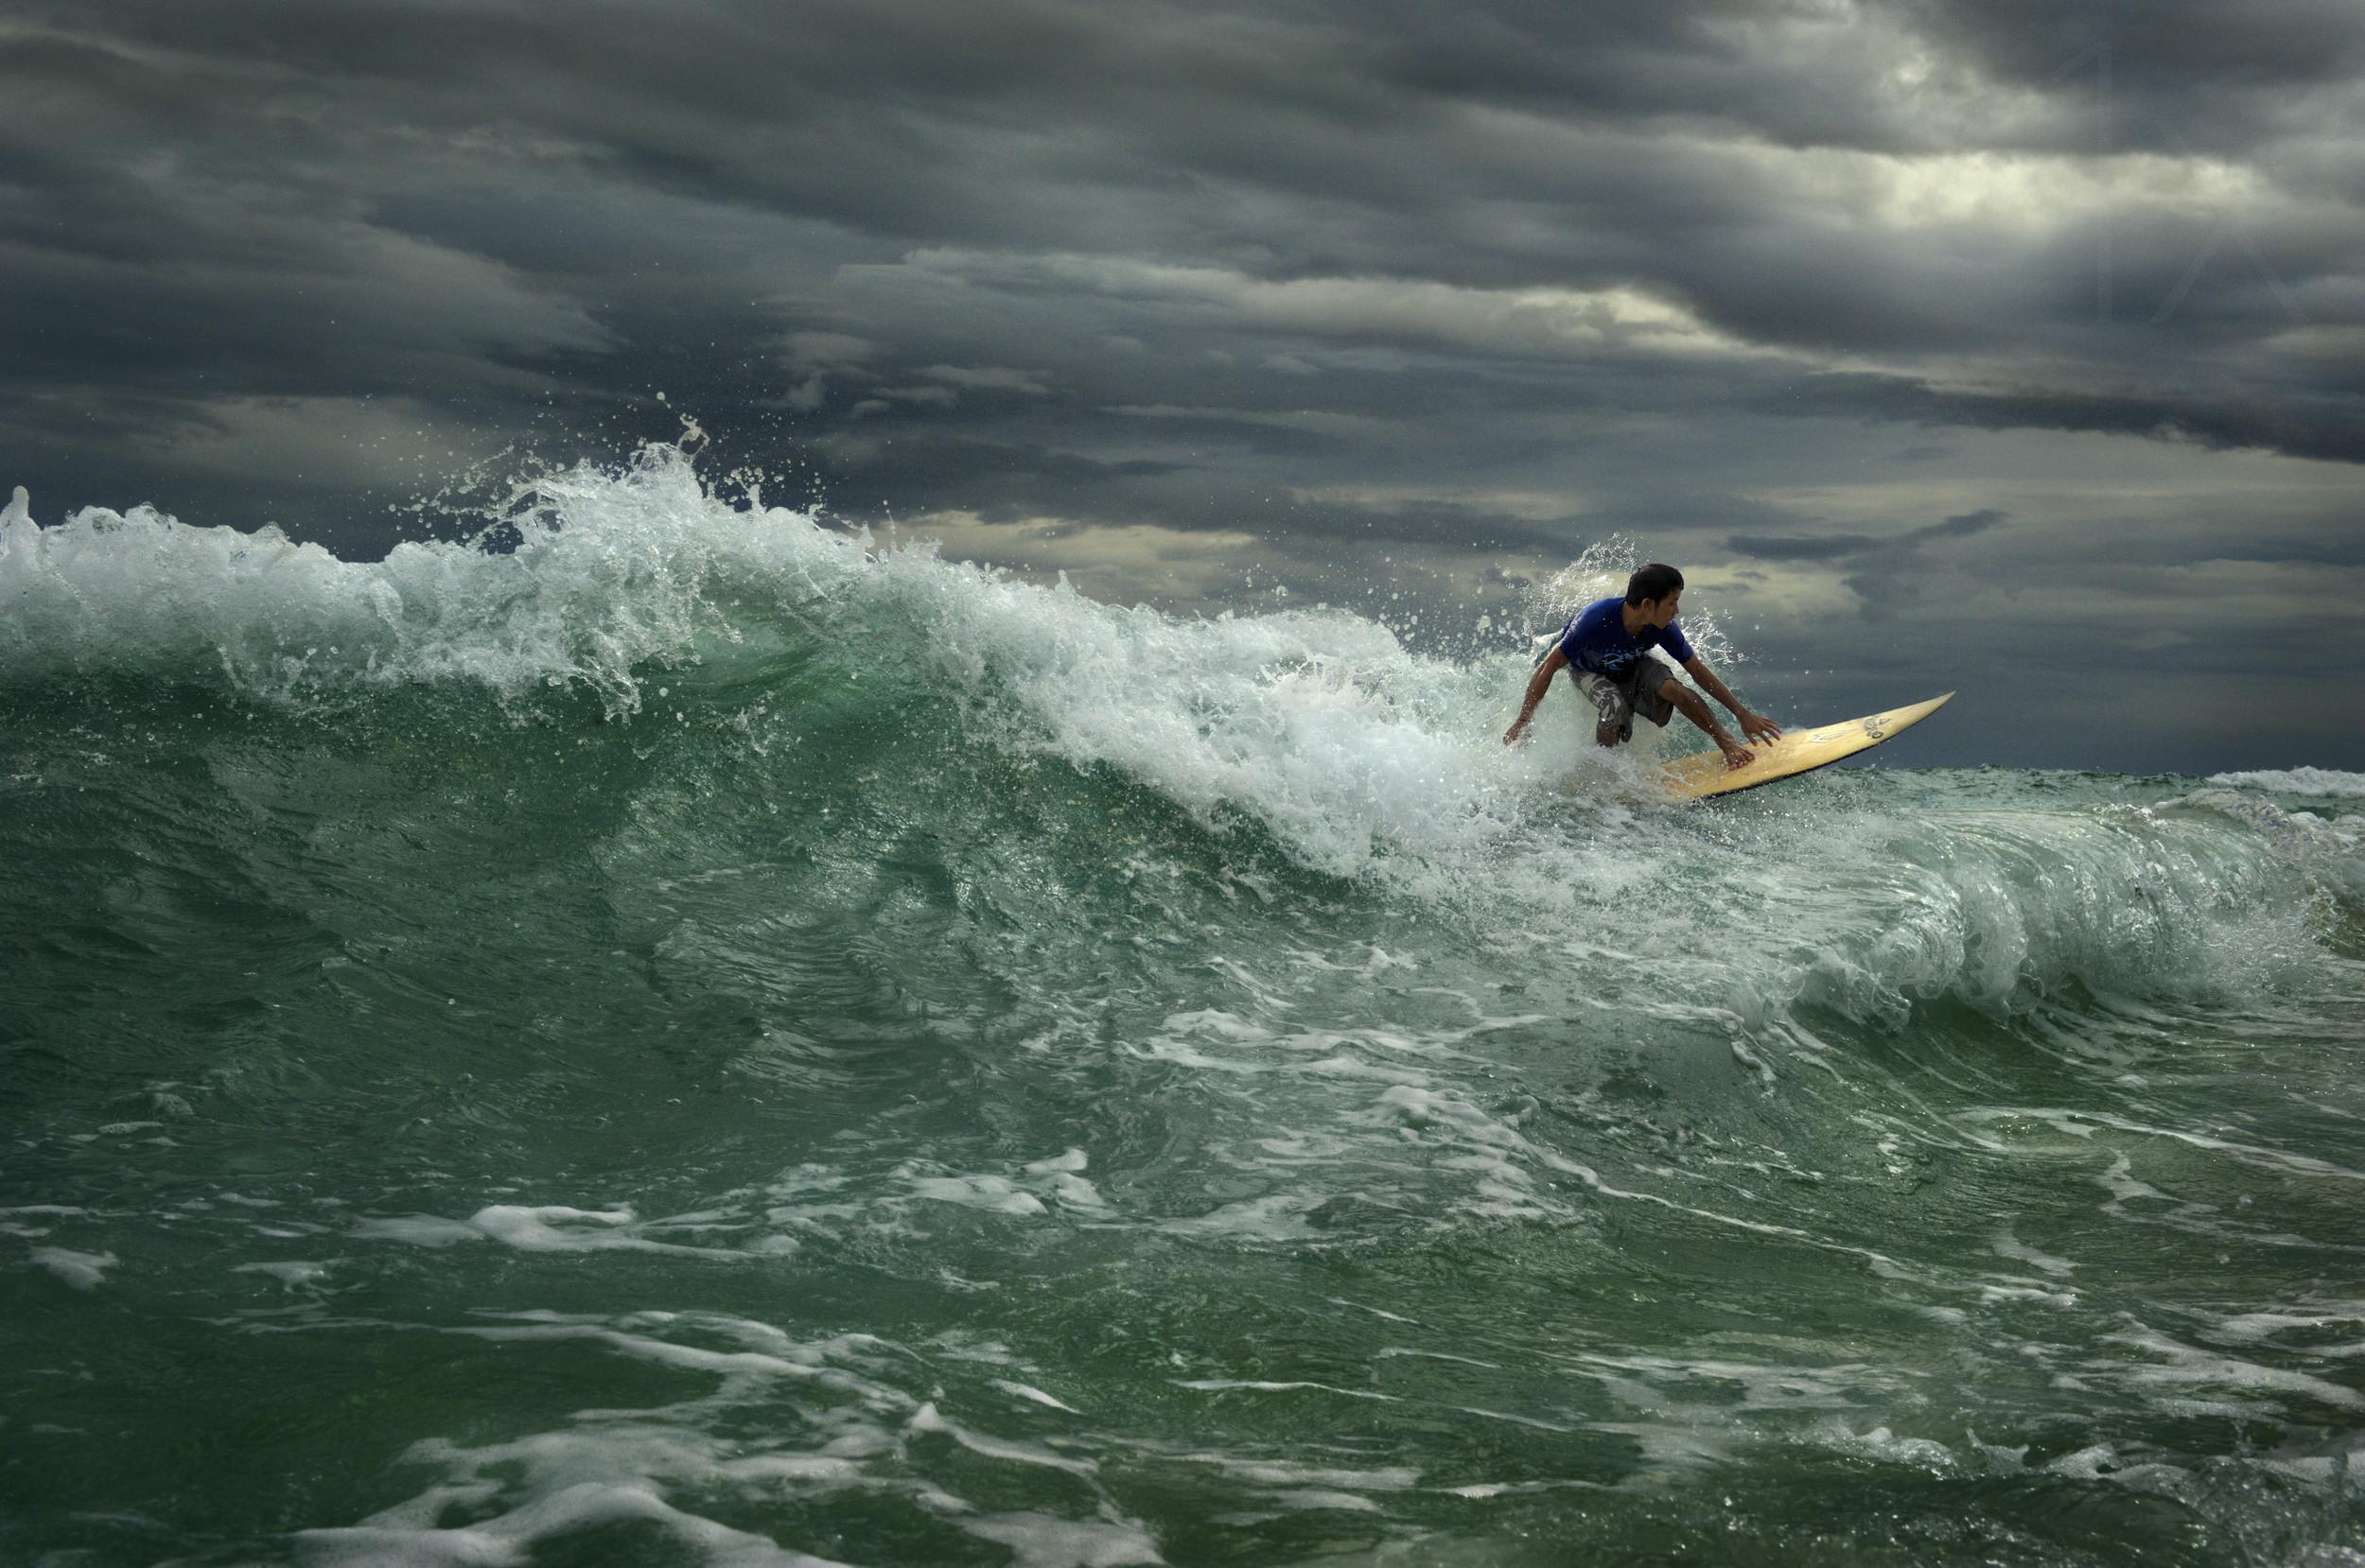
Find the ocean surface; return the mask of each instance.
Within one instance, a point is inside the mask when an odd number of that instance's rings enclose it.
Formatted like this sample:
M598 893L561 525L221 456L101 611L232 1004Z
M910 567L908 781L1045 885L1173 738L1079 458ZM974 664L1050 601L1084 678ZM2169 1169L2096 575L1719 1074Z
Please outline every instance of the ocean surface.
M496 550L423 543L357 565L279 537L93 510L39 529L21 499L0 520L0 1550L7 1563L846 1564L2360 1564L2365 1547L2365 777L2316 769L2204 778L1849 767L1703 808L1655 801L1638 759L1591 752L1557 693L1526 750L1498 745L1530 664L1520 636L1446 658L1342 609L1196 618L1112 606L710 494L681 453L654 447L627 471L552 474L518 501Z

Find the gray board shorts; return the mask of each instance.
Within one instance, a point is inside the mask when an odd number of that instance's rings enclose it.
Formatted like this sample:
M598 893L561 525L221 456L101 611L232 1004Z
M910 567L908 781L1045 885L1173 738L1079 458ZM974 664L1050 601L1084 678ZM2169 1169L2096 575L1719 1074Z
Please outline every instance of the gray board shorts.
M1639 716L1663 728L1675 711L1673 704L1660 694L1660 686L1677 674L1671 664L1646 652L1614 676L1567 667L1584 697L1595 706L1601 724L1617 726L1620 742L1632 740L1635 716ZM1550 655L1550 646L1537 662Z

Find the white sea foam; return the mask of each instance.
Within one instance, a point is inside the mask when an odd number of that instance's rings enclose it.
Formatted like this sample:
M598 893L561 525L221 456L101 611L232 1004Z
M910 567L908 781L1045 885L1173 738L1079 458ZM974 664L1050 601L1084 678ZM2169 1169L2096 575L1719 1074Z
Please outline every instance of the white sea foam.
M844 1568L833 1560L781 1547L767 1537L732 1528L674 1507L645 1484L585 1481L554 1490L482 1524L443 1529L387 1515L358 1526L300 1531L292 1539L304 1561L337 1568L369 1568L391 1561L459 1568L502 1568L530 1561L535 1543L604 1525L648 1522L718 1568ZM463 1501L464 1494L450 1491L435 1494L436 1503Z
M2064 1279L2076 1271L2076 1264L2069 1260L2047 1254L2018 1241L2007 1226L1990 1244L1991 1249L2000 1256L2028 1264L2050 1276Z
M1095 1461L1061 1455L1041 1444L992 1437L945 1418L932 1402L918 1408L904 1425L905 1436L947 1435L964 1448L987 1457L1064 1471L1077 1475L1092 1475L1098 1468Z
M1324 1200L1317 1195L1280 1193L1222 1206L1204 1214L1165 1221L1159 1228L1171 1234L1257 1241L1270 1243L1304 1240L1318 1234L1305 1218Z
M644 1252L725 1260L748 1254L723 1247L692 1246L655 1239L649 1232L677 1228L665 1222L638 1222L630 1207L589 1210L562 1205L529 1206L491 1205L479 1210L465 1221L423 1214L365 1217L355 1224L351 1234L367 1239L394 1241L432 1247L489 1240L527 1252ZM681 1228L695 1230L713 1228L701 1220ZM780 1250L759 1246L751 1250L758 1253Z
M1123 1568L1127 1565L1164 1563L1164 1559L1147 1531L1132 1521L1078 1521L1032 1512L1011 1512L982 1517L963 1524L966 1531L1011 1549L1013 1568Z
M641 1313L617 1317L526 1312L447 1333L517 1346L585 1344L702 1382L683 1402L646 1408L579 1410L567 1425L475 1444L432 1437L413 1443L405 1460L441 1472L423 1492L349 1526L303 1530L292 1539L304 1560L341 1565L394 1560L459 1564L513 1564L531 1560L547 1542L608 1524L653 1524L674 1548L719 1568L822 1568L828 1561L781 1540L727 1525L710 1513L745 1513L746 1505L853 1490L969 1533L1045 1568L1161 1561L1147 1528L1116 1510L1096 1478L1097 1461L945 1415L937 1400L917 1401L886 1379L910 1366L909 1351L864 1334L799 1341L761 1321L712 1314ZM1073 1490L1084 1518L1042 1511L986 1511L913 1471L931 1443L956 1445L970 1466L1007 1467ZM463 1508L474 1523L445 1523ZM1068 1409L1043 1395L1034 1403Z
M2309 1404L2350 1412L2365 1410L2365 1397L2336 1382L2294 1369L2271 1367L2181 1343L2159 1332L2138 1325L2124 1333L2102 1335L2105 1341L2132 1346L2159 1359L2154 1364L2122 1369L2117 1374L2124 1383L2141 1388L2213 1387L2256 1398L2225 1402L2242 1407L2246 1415L2267 1410L2284 1414L2286 1402L2295 1402L2300 1415L2306 1415Z
M1960 1468L1954 1453L1944 1444L1930 1438L1901 1437L1883 1425L1860 1432L1847 1421L1834 1417L1817 1424L1809 1435L1810 1439L1835 1451L1941 1474L1953 1473Z
M106 1271L117 1264L118 1259L112 1253L92 1253L53 1246L36 1246L30 1249L28 1260L31 1265L45 1270L62 1282L79 1290L92 1290L103 1282Z
M1023 1217L1041 1216L1048 1212L1041 1199L1016 1187L1008 1178L993 1176L938 1176L906 1174L905 1177L915 1194L930 1200L987 1210Z
M2210 1332L2209 1337L2238 1343L2259 1343L2290 1331L2319 1331L2338 1326L2346 1329L2365 1329L2365 1301L2349 1300L2314 1303L2316 1310L2308 1312L2265 1311L2242 1313L2220 1319ZM2309 1355L2336 1359L2365 1354L2365 1341L2334 1346L2312 1342L2306 1349Z
M274 1279L285 1288L292 1289L317 1284L327 1278L329 1270L325 1263L301 1261L253 1262L234 1266L232 1272L260 1274Z
M1174 1385L1198 1391L1216 1393L1237 1391L1278 1393L1307 1391L1388 1402L1402 1402L1397 1397L1375 1390L1349 1389L1309 1381L1203 1379L1200 1380L1177 1380Z
M1031 1385L1003 1379L994 1379L993 1385L1023 1399L1073 1415L1079 1414L1074 1407L1042 1390Z

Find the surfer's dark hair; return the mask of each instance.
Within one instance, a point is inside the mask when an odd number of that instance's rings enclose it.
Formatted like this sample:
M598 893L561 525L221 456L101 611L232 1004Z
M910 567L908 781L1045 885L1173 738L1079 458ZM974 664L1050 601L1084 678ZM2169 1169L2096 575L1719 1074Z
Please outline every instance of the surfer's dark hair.
M1661 563L1653 563L1644 566L1631 575L1624 601L1630 605L1638 605L1643 602L1662 600L1670 593L1684 587L1684 578L1677 568Z

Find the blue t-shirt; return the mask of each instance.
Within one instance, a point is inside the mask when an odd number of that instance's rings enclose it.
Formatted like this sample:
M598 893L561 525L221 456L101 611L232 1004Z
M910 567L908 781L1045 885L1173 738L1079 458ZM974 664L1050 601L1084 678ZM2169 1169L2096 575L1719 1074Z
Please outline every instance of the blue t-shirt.
M1638 636L1629 636L1623 628L1623 596L1615 596L1593 602L1569 621L1557 647L1574 669L1615 676L1624 671L1650 648L1663 648L1680 662L1693 657L1693 651L1678 626L1672 622L1663 629L1646 625Z

